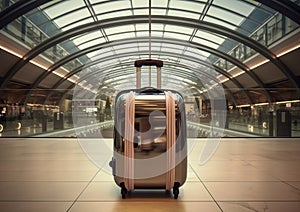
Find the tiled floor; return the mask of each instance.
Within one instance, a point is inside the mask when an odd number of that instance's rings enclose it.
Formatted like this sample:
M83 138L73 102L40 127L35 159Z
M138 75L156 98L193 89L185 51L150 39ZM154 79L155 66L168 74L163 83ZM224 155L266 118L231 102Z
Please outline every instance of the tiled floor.
M173 199L163 191L136 191L131 193L128 198L123 200L120 195L120 189L114 182L112 176L108 172L98 168L90 161L81 148L76 139L34 138L27 139L23 138L0 138L0 211L48 211L52 212L59 211L85 212L96 211L115 211L130 212L145 211L157 212L162 211L166 212L205 211L245 212L250 211L296 211L300 211L300 138L291 139L241 138L223 139L213 157L205 165L200 165L199 158L206 141L205 139L197 139L189 155L188 178L186 183L181 188L178 200ZM111 143L110 139L105 142Z

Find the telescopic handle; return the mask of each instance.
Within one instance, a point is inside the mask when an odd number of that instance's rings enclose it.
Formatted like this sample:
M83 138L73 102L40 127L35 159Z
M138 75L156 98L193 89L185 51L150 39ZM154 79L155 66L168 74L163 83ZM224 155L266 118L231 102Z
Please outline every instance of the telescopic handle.
M136 66L134 67L150 66L163 67L163 61L159 60L150 59L147 59L143 60L136 60L134 64Z

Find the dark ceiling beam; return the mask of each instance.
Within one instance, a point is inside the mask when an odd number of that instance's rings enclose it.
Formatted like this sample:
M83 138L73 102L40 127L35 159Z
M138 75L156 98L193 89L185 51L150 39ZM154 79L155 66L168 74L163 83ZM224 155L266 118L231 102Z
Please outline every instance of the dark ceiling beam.
M255 0L281 13L285 16L289 18L295 22L300 25L300 6L290 0Z
M50 0L20 0L7 8L0 12L0 29L4 28L7 25L16 19L25 14L29 12L37 7L42 5L46 3L52 1Z

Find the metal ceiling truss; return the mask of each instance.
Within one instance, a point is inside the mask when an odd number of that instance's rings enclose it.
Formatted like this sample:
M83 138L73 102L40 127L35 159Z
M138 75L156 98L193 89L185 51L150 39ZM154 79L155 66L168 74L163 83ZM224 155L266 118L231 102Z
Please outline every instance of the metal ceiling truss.
M216 66L214 66L207 61L204 61L198 58L187 56L184 57L185 60L193 61L194 63L203 65L210 68L215 71L224 76L233 82L245 95L248 100L248 102L252 103L253 101L250 97L245 91L245 88L234 78L228 73L220 68ZM105 61L113 59L112 57L109 57L105 58L101 58L83 65L75 69L67 74L64 79L62 79L58 82L57 82L55 86L56 88L66 80L70 77L78 73L84 69L86 69L90 67ZM132 56L132 53L124 53L120 55L118 56L120 57L127 57ZM203 74L203 72L197 72L199 71L194 69L196 68L191 66L190 65L189 70L193 70L196 73ZM171 52L166 52L163 54L171 56L176 56L176 54ZM143 54L141 53L147 54L146 50L145 52L139 52L139 54ZM95 74L95 72L91 72L91 75ZM117 64L121 66L125 64ZM157 54L161 53L162 52L157 52ZM176 64L177 67L180 64ZM122 76L122 73L120 73L120 76ZM168 63L167 60L166 63ZM187 64L186 67L188 67ZM53 89L55 89L54 86Z
M247 75L251 78L261 87L266 87L263 83L253 72L249 71L249 68L244 64L238 60L233 57L213 48L209 47L193 42L188 43L180 40L167 38L168 39L158 38L152 38L152 43L165 43L177 45L182 46L190 45L188 46L194 48L210 53L226 60L233 64L242 70L246 72ZM79 51L69 55L61 60L52 65L52 66L39 77L37 79L33 85L32 84L32 89L35 89L43 79L53 72L53 71L69 62L79 57L89 53L95 51L106 48L109 48L113 46L132 44L134 44L138 41L139 42L147 42L147 38L135 38L133 39L126 39L118 41L111 43L105 43L93 46ZM267 95L270 97L269 92ZM68 76L64 77L68 79Z
M168 76L169 79L178 80L177 78L173 78L175 77L179 77L186 76L183 78L192 80L192 78L193 76L188 73L183 73L176 71L178 72L173 73L169 75ZM108 86L112 86L112 85L120 83L122 81L126 80L128 79L123 79L119 81L114 81L114 83L108 83L102 84L99 89L100 91L101 87ZM182 83L187 85L187 88L190 87L194 86L196 88L198 87L199 91L201 89L197 85L191 84L188 82L184 82ZM236 104L236 102L233 96L230 91L226 94L228 94L231 99L232 99L234 104ZM127 70L125 73L132 74L134 75L134 69L130 69L132 70ZM46 104L50 97L48 95L44 103ZM81 81L85 80L89 77L83 77L83 79L79 81ZM206 98L204 94L200 94L198 91L198 95L200 95ZM168 68L164 68L164 72L168 71ZM100 68L98 72L95 72L97 73L102 72L102 68L100 71ZM95 73L91 73L90 76L90 77L94 75ZM68 92L67 90L63 96L66 96L67 91ZM210 76L205 76L210 78L212 77ZM75 86L73 83L72 88ZM103 90L106 90L110 88L107 88ZM95 96L97 94L94 94L94 98ZM71 89L71 87L68 88ZM93 98L90 99L93 100ZM120 69L122 69L121 67ZM228 91L227 89L226 91ZM122 72L124 73L123 71Z
M66 57L54 64L38 78L32 86L32 90L38 87L39 83L56 69L73 60L81 56L94 51L104 48L108 48L113 46L129 44L136 43L137 41L142 42L146 42L147 38L135 38L131 39L126 39L118 41L111 43L105 43L94 46L81 50ZM249 68L239 61L231 56L224 53L218 50L199 44L192 42L190 42L189 46L200 50L205 51L218 56L230 62L246 72L259 86L263 88L265 87L261 81L253 73L249 72ZM184 46L188 43L180 40L172 39L153 38L153 43L166 43ZM227 76L226 77L232 80L232 76L229 75L225 70L219 73ZM234 80L238 87L242 88L241 84L238 81ZM270 99L270 95L266 92L267 99L271 100ZM68 74L69 76L65 76L65 80L72 74ZM251 102L253 100L247 99ZM108 60L110 59L112 58L108 58Z
M62 42L73 37L89 32L94 31L100 28L104 28L124 25L136 23L147 23L148 17L143 15L142 16L138 16L115 18L110 19L82 25L61 33L43 42L31 50L25 55L23 59L19 60L5 76L2 83L0 88L4 89L8 82L25 64L38 55L49 48ZM152 19L152 23L165 23L173 25L177 25L194 28L198 28L202 30L219 34L230 38L246 45L253 49L270 60L273 64L279 68L297 89L299 93L299 86L300 82L297 82L294 74L270 51L264 46L255 41L248 37L231 30L219 25L206 22L200 21L196 23L193 19L184 18L178 19L177 17L153 16Z
M78 84L79 83L89 78L93 77L93 78L101 73L101 74L109 76L109 78L105 78L105 80L111 79L111 78L123 76L123 74L134 74L133 61L122 64L124 66L128 66L126 69L122 68L120 64L105 66L98 70L94 72L92 72L82 77L78 80ZM191 80L189 81L193 81L198 84L197 85L191 84L189 85L199 87L199 91L203 86L199 80L195 80L195 73L194 69L191 68L193 67L188 67L184 65L175 63L165 62L164 65L163 73L169 73L168 77L169 76L175 75L182 78L182 77ZM174 72L170 73L169 70L174 71L174 70L171 66L175 66L190 70L194 72L194 73L185 72L182 70L177 70ZM205 77L209 79L214 80L217 84L216 78L206 73L200 73ZM51 88L51 90L55 90L62 82L62 80L58 81L56 85ZM110 85L105 83L106 84L102 84L102 88L104 85L109 86ZM51 94L49 94L45 101L45 103ZM190 83L184 82L188 85Z

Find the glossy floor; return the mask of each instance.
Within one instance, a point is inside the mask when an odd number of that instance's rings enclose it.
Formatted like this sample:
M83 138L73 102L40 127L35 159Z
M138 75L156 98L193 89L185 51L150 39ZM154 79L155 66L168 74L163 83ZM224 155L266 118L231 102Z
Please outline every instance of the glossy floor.
M206 139L189 139L190 149L187 181L181 188L179 197L176 201L163 191L136 191L131 193L128 198L123 200L120 195L120 189L114 182L108 170L104 167L98 168L84 152L75 138L66 139L44 138L1 138L0 143L0 211L54 211L121 211L125 212L148 211L154 212L159 211L178 211L182 212L189 211L226 211L230 212L263 211L300 211L300 138L286 139L246 138L222 139L216 151L209 161L204 164L200 164L199 159L205 149ZM110 153L103 151L103 160L110 158ZM108 139L104 141L110 147L113 141Z

